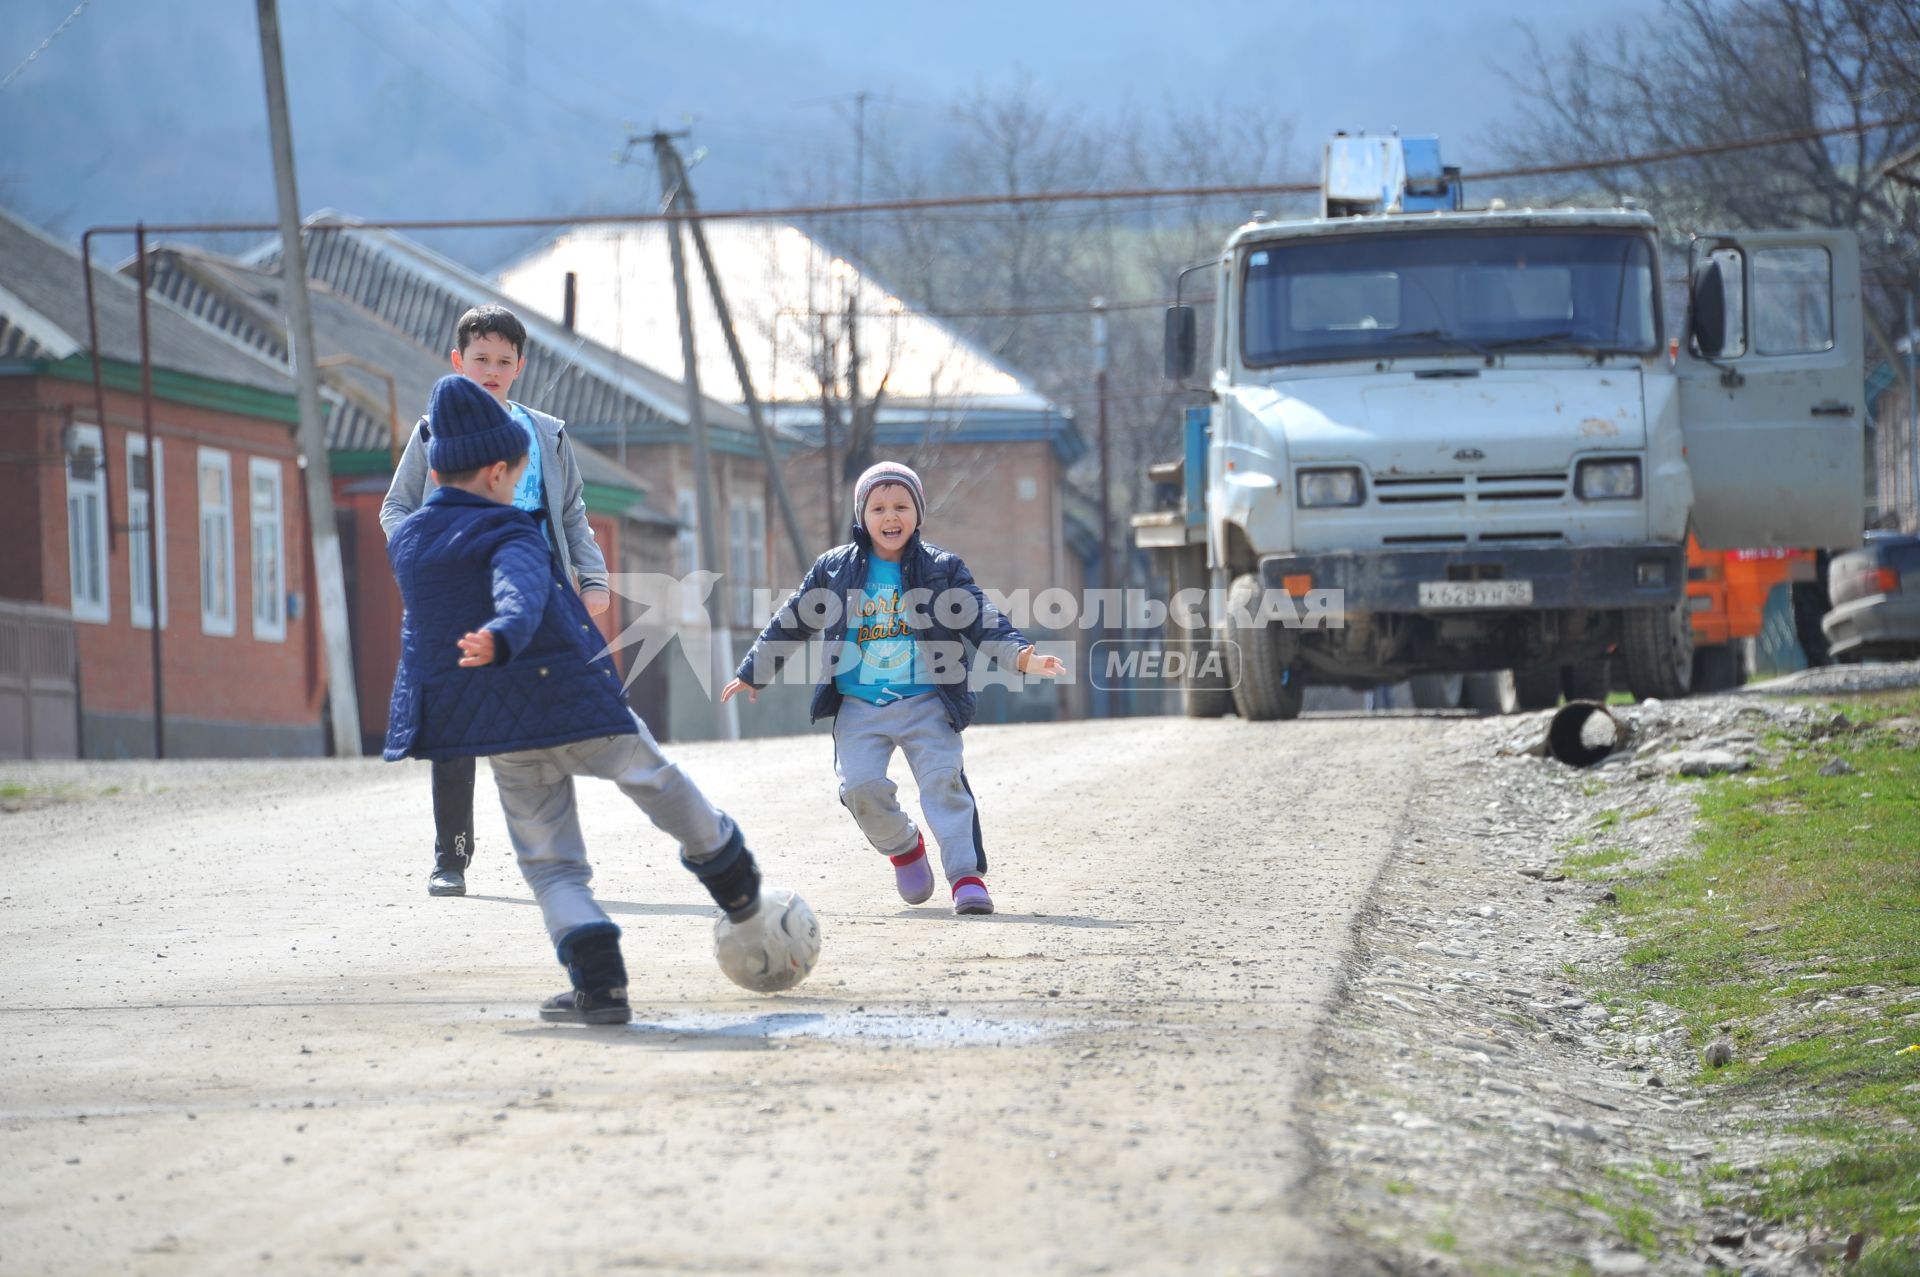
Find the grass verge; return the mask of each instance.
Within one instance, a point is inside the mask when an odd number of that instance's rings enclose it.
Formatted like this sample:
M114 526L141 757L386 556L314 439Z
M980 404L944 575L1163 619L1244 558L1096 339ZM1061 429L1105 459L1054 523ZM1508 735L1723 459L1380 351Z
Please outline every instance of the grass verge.
M1777 742L1791 746L1780 766L1757 775L1700 781L1698 848L1653 876L1618 884L1618 926L1632 943L1622 970L1605 980L1608 1001L1655 1000L1683 1011L1697 1047L1724 1033L1734 1041L1736 1062L1697 1079L1730 1115L1766 1114L1770 1128L1801 1137L1806 1154L1778 1159L1755 1174L1741 1207L1771 1219L1837 1234L1866 1233L1867 1251L1851 1273L1920 1272L1920 695L1910 691L1848 703L1849 726Z

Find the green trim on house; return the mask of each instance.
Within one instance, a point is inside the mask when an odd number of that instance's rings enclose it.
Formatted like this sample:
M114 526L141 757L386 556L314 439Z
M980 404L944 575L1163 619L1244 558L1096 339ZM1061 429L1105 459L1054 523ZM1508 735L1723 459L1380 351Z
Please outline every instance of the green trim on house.
M590 514L619 518L637 503L644 501L648 490L640 483L625 485L588 482L582 484L583 499ZM393 467L388 451L381 449L366 450L330 450L329 462L333 476L353 478L392 475Z
M156 366L152 368L152 384L155 397L192 406L298 425L298 406L295 396L218 380ZM36 361L33 366L41 373L55 378L91 384L92 368L90 355L80 352L59 361ZM141 391L140 366L111 359L102 359L102 382L116 391L138 395Z
M624 440L629 447L656 445L690 445L689 429L681 423L646 423L627 425ZM708 426L709 448L715 453L759 459L762 455L758 441L751 432L724 427ZM618 426L598 425L581 426L569 421L568 430L576 438L610 454L616 452L621 436ZM781 436L775 436L776 456L786 456L802 450L802 445Z
M647 493L645 488L637 484L629 487L591 482L585 482L582 486L584 502L589 513L619 519L637 503L644 501Z
M335 478L344 476L361 477L373 475L392 475L394 468L390 452L385 449L365 450L329 450L329 464L331 473Z

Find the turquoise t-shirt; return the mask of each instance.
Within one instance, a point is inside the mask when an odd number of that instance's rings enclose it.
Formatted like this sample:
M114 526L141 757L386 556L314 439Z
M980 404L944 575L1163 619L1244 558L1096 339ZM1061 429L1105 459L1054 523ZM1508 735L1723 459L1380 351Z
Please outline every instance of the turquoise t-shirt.
M513 506L536 515L546 510L543 481L540 437L538 431L529 415L519 405L509 403L509 416L527 432L530 444L528 464L514 493Z
M858 665L835 675L835 686L843 694L881 705L934 690L930 684L916 681L916 645L910 631L902 600L904 583L900 564L870 557L866 580L859 594L857 614L849 618L846 644L859 652Z

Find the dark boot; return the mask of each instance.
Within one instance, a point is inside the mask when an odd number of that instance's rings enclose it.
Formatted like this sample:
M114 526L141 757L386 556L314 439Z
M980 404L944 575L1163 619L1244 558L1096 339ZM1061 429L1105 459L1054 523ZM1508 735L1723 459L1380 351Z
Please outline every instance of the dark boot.
M627 994L627 976L619 946L617 928L608 923L572 932L562 941L561 956L573 981L573 989L547 1000L540 1008L541 1018L546 1021L595 1025L625 1024L632 1019Z
M761 879L754 857L745 845L743 835L736 824L727 843L706 859L698 861L688 860L683 853L682 862L701 882L717 905L737 924L750 919L759 907Z
M429 896L464 896L466 892L464 871L468 864L468 858L449 855L437 852L434 867L429 876Z

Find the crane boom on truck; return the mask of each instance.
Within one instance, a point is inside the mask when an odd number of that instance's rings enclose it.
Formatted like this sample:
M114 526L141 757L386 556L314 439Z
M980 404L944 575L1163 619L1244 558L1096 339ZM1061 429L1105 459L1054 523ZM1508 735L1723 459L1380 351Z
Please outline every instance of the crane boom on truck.
M1237 711L1249 719L1293 718L1309 683L1365 687L1413 678L1417 698L1431 704L1464 674L1471 694L1526 706L1555 704L1564 682L1619 651L1629 685L1640 695L1684 695L1693 675L1693 629L1686 595L1688 534L1708 548L1843 547L1860 541L1864 465L1858 248L1850 231L1751 231L1693 237L1682 331L1667 336L1657 223L1638 209L1465 209L1458 174L1442 166L1435 138L1337 137L1326 147L1321 217L1247 222L1207 264L1215 299L1204 384L1193 385L1202 342L1194 308L1178 303L1167 312L1166 373L1210 398L1203 420L1189 428L1179 508L1135 517L1136 542L1162 556L1177 591L1206 586L1211 603L1198 622L1231 686L1189 685L1190 713ZM1321 602L1313 628L1275 624L1274 593Z

